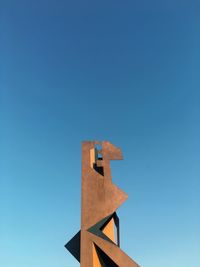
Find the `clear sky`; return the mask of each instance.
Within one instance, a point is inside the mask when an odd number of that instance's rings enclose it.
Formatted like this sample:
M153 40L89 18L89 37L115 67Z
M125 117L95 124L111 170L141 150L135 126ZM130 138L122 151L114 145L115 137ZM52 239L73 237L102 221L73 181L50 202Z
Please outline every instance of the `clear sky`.
M123 150L124 160L112 162L113 181L129 195L129 200L118 210L121 221L121 247L143 267L200 267L200 92L200 1L163 1L131 0L124 1L42 0L38 1L22 0L0 0L0 7L0 163L0 267L78 267L76 260L65 250L64 245L80 228L80 200L81 140L108 140Z

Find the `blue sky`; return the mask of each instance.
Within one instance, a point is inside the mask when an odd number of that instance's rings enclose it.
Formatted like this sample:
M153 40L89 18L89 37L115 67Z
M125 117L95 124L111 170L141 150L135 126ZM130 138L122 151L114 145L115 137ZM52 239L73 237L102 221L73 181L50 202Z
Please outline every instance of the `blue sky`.
M1 122L0 141L0 262L2 267L79 267L74 258L65 250L64 245L80 228L80 200L81 140L108 140L122 149L124 160L112 162L113 181L129 195L128 201L120 208L118 213L121 219L121 247L143 267L177 267L200 266L200 163L200 49L200 1L117 1L59 1L0 0L0 117Z

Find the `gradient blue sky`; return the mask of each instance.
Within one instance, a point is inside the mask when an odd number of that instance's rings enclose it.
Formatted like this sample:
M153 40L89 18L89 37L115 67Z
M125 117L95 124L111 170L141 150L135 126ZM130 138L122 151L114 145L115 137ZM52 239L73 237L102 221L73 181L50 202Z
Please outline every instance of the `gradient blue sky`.
M42 0L38 1L22 0L0 0L0 117L1 123L0 144L0 266L5 267L75 267L79 266L71 255L65 250L64 245L80 228L80 202L81 140L108 140L123 150L124 161L112 162L113 181L129 194L129 200L118 210L121 221L121 247L143 267L200 267L200 87L200 1L132 1L120 1Z

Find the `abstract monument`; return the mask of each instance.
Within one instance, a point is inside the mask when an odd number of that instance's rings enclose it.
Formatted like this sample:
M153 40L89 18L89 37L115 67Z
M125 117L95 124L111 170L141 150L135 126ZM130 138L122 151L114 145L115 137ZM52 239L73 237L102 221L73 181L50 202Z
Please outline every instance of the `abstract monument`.
M121 160L122 158L121 150L110 143L106 141L101 142L95 141L82 142L82 185L81 208L81 229L65 246L68 250L80 263L80 267L140 267L133 260L120 249L119 220L116 211L121 204L126 200L128 196L112 182L110 164L110 160Z

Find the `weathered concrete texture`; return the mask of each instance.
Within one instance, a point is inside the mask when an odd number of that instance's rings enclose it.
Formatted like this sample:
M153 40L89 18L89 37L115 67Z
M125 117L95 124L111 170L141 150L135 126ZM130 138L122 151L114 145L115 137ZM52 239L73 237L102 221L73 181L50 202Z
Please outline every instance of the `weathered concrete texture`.
M122 158L121 150L110 143L106 141L100 142L96 141L88 142L82 142L82 185L81 208L81 244L78 245L78 250L71 240L65 247L75 256L80 249L80 261L81 267L113 267L117 266L122 267L138 267L138 265L119 248L119 221L115 212L119 207L129 196L112 183L112 179L110 165L110 160L121 160Z

